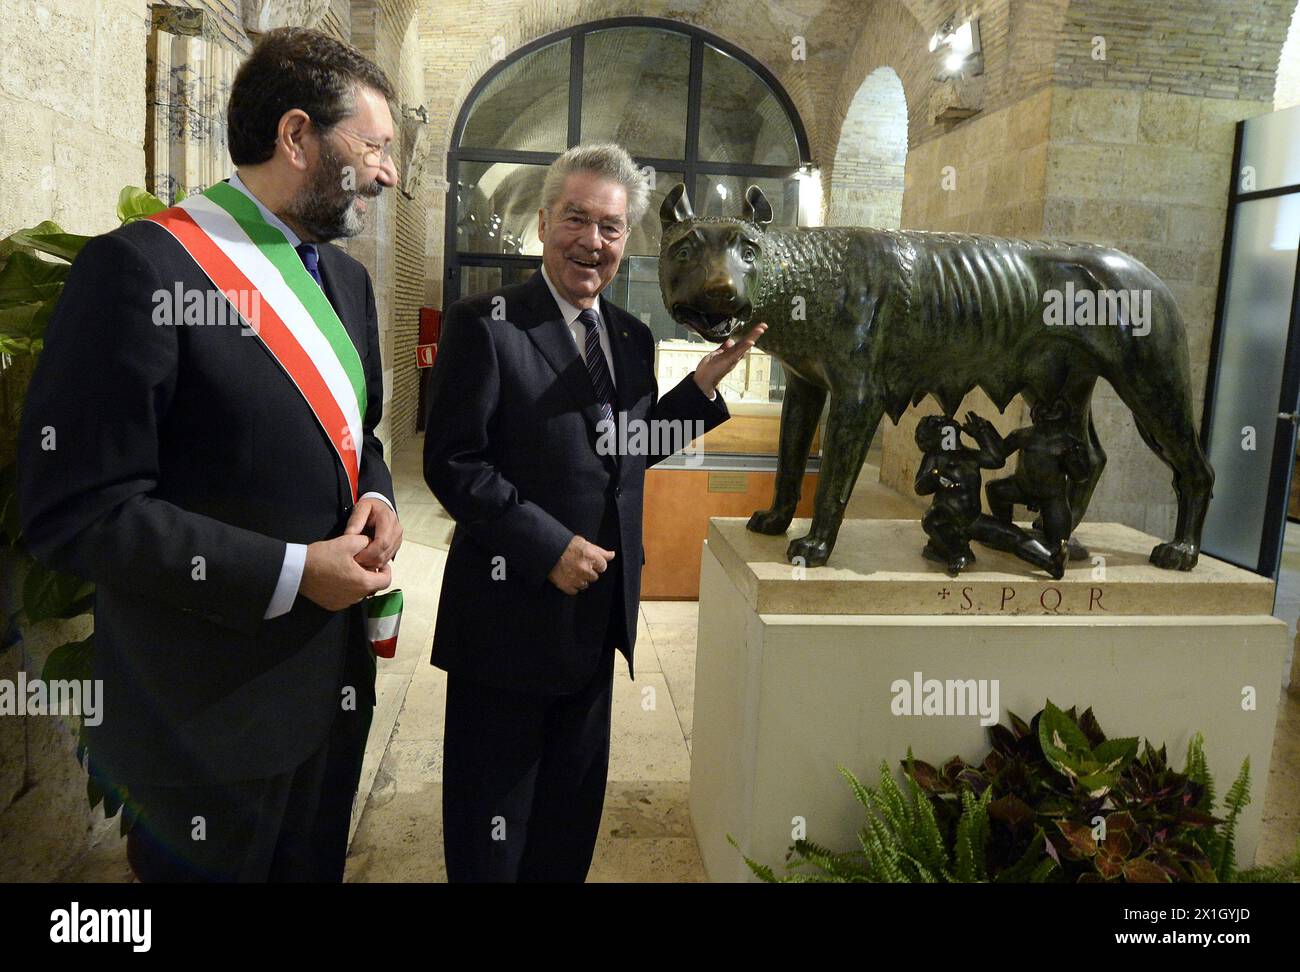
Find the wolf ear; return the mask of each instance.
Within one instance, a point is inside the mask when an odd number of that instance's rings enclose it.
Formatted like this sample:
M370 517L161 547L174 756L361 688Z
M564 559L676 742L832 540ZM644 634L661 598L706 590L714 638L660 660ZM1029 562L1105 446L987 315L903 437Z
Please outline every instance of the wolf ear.
M686 194L686 188L684 183L677 183L667 194L660 208L661 228L665 230L671 225L695 217Z
M743 213L744 219L761 226L770 223L774 217L772 207L759 187L751 185L746 192Z

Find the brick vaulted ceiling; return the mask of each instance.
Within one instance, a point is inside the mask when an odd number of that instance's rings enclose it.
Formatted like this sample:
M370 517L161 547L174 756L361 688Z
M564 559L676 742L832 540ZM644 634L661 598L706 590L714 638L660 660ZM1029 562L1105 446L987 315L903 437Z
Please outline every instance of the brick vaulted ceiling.
M1173 76L1209 65L1224 96L1268 100L1295 0L1253 0L1248 18L1243 18L1241 0L1201 0L1190 13L1182 0L1149 0L1140 6L1118 0L776 0L738 4L730 0L420 0L420 29L434 142L446 147L456 115L475 82L493 65L493 47L506 53L551 32L593 20L627 16L652 16L702 27L745 50L771 70L788 91L808 130L814 159L825 168L832 163L841 125L860 83L876 68L886 64L899 75L909 107L909 142L914 145L943 132L926 117L934 68L925 41L948 17L980 16L986 69L978 93L986 112L1011 102L1048 83L1123 85L1158 82L1163 72ZM1121 42L1105 64L1094 63L1081 54L1098 34ZM1240 38L1229 57L1215 58L1214 41L1226 37ZM806 61L792 59L793 36L806 39ZM431 175L443 176L444 154L436 151L430 159Z

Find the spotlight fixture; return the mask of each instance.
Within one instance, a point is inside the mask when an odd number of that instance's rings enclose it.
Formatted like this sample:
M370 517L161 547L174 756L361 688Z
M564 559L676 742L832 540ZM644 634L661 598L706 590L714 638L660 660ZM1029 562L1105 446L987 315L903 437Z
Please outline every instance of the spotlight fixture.
M933 53L943 50L939 80L946 80L959 76L975 76L983 73L983 59L978 22L978 18L970 18L957 26L951 18L930 38L928 49Z

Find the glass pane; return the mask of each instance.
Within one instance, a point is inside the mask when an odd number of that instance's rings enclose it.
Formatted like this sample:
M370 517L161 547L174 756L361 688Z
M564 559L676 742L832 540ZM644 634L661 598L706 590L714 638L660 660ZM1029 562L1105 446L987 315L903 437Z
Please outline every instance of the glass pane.
M780 402L783 396L784 381L779 362L762 351L752 350L723 380L721 387L728 402L752 405L767 405ZM695 369L703 355L717 346L696 337L663 339L656 342L656 374L661 394L673 387ZM769 449L760 450L776 452L776 442L774 438Z
M1300 194L1250 201L1237 207L1233 245L1227 281L1209 454L1216 477L1202 542L1206 552L1252 568L1258 561L1265 522L1265 511L1278 416L1285 348L1288 334L1300 231ZM1247 427L1255 429L1254 449L1242 448Z
M476 98L464 130L461 146L466 148L561 152L567 147L570 42L566 39L530 53L507 66Z
M1245 171L1238 173L1238 191L1247 192L1300 184L1300 105L1246 120L1242 148L1242 167L1250 166L1252 170L1249 174L1252 181L1247 184Z
M667 337L685 336L686 330L674 320L663 305L658 278L658 258L650 256L625 256L616 275L602 294L641 320L650 328L656 340ZM705 351L703 339L700 348Z
M461 252L497 253L540 255L543 247L537 235L537 218L546 166L505 162L460 162L457 186L457 250Z
M498 266L479 266L462 264L460 268L460 283L459 296L463 297L492 292L504 286L519 284L527 280L540 266L515 264L506 267Z
M699 174L696 185L696 198L691 199L693 211L699 216L739 218L743 210L745 191L753 184L762 190L773 210L772 226L796 226L798 220L799 182L796 178L779 179L750 176L734 176Z
M604 29L588 34L585 40L581 139L584 143L614 141L625 147L633 156L684 158L690 42L687 36L645 27Z
M634 255L645 256L657 255L659 251L662 229L659 210L664 198L674 185L683 181L683 174L679 172L655 172L655 185L650 194L649 204L639 224L633 229L624 249L625 257Z
M674 386L693 370L701 357L716 346L675 321L664 307L659 282L657 257L631 256L624 258L616 275L604 292L605 296L643 321L651 330L656 342L656 375L661 394ZM752 351L723 381L724 392L729 402L764 403L780 402L783 394L784 376L777 361L760 351ZM775 440L770 451L775 452Z
M705 160L737 163L798 166L800 160L794 131L784 107L760 77L742 63L706 44L704 49L699 140L699 157Z

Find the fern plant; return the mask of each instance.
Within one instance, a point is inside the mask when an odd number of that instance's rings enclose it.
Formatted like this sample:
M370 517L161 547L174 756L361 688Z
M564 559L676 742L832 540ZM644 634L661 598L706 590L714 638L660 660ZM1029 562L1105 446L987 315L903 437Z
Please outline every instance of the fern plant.
M1197 841L1210 860L1219 882L1234 881L1237 875L1235 844L1237 822L1241 812L1250 803L1250 762L1247 756L1224 801L1226 813L1221 829L1208 828L1197 835ZM1185 764L1184 774L1202 787L1202 797L1197 809L1213 814L1215 798L1214 784L1204 753L1204 741L1201 733L1196 733L1189 743Z
M867 816L859 835L859 849L838 853L807 839L796 840L787 859L786 874L779 875L770 867L744 855L745 863L760 880L772 883L969 883L989 881L986 852L991 830L988 812L991 790L977 797L969 790L963 793L953 836L945 833L931 803L910 771L903 771L906 793L897 783L886 762L881 763L879 788L866 787L849 769L838 767ZM1046 880L1057 864L1044 854L1045 837L1040 829L1020 862L994 879L1000 882ZM739 850L736 840L728 834L728 840Z

